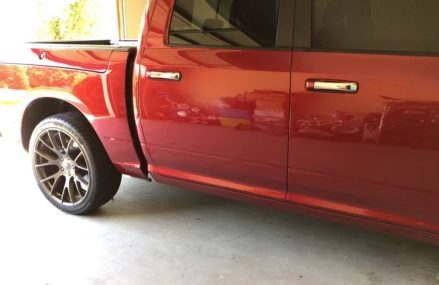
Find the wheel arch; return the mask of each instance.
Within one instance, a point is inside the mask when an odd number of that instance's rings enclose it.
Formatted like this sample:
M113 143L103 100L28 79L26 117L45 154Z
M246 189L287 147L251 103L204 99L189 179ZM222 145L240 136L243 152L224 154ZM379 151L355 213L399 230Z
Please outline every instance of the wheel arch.
M21 140L23 148L28 152L31 136L33 131L38 124L45 119L51 116L58 114L69 112L75 113L81 116L85 121L89 122L86 115L74 104L65 100L57 98L49 97L43 97L34 100L27 105L23 114L21 126Z

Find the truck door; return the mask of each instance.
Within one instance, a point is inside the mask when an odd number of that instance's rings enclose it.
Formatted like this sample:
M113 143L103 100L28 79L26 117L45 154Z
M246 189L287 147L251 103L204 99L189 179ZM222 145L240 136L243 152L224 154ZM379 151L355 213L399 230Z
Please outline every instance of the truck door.
M153 174L209 185L282 200L286 198L286 177L288 150L288 136L293 4L288 0L266 0L257 2L249 0L158 0L147 39L147 47L141 57L140 106L139 114L146 144L153 163Z
M434 232L439 232L439 177L438 173L439 157L439 36L439 2L434 0L413 0L409 1L391 0L299 0L296 7L295 48L293 55L292 94L292 129L289 162L289 201L325 209L417 228Z

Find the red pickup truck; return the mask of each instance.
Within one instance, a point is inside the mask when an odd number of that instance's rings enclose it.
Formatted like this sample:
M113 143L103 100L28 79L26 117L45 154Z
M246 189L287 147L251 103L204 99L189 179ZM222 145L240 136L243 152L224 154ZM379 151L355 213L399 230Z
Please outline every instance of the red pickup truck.
M242 200L272 206L432 242L439 243L439 53L439 1L433 0L260 0L150 0L147 5L139 42L89 42L33 43L18 47L2 47L0 55L0 130L3 136L18 136L30 154L37 183L48 200L63 211L74 214L87 214L111 200L117 191L123 174Z

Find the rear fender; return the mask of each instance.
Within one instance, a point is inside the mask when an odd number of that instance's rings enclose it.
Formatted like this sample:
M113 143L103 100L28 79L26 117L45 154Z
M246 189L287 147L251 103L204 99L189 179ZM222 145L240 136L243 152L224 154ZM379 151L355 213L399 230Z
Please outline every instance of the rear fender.
M22 137L18 130L28 128L29 118L33 113L37 122L30 120L34 126L45 117L70 110L79 112L88 120L102 143L110 158L121 173L141 177L145 177L140 169L140 164L133 145L127 116L125 92L126 88L125 81L128 55L128 51L117 51L112 54L112 58L106 72L102 73L81 70L27 65L6 65L0 66L0 71L5 70L9 76L4 79L0 78L0 117L3 113L5 118L0 118L0 122L6 122L14 137ZM64 106L62 108L54 107L60 105Z

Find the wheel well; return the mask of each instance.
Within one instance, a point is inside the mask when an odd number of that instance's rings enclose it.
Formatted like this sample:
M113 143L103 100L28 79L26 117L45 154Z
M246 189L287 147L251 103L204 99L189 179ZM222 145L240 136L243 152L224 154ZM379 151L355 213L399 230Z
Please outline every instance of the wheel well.
M41 98L43 99L38 99L31 103L26 109L22 122L21 134L22 144L25 150L28 150L31 136L33 131L38 124L43 120L51 116L62 113L71 112L79 114L86 119L84 115L75 107L69 103L58 99L50 98Z

